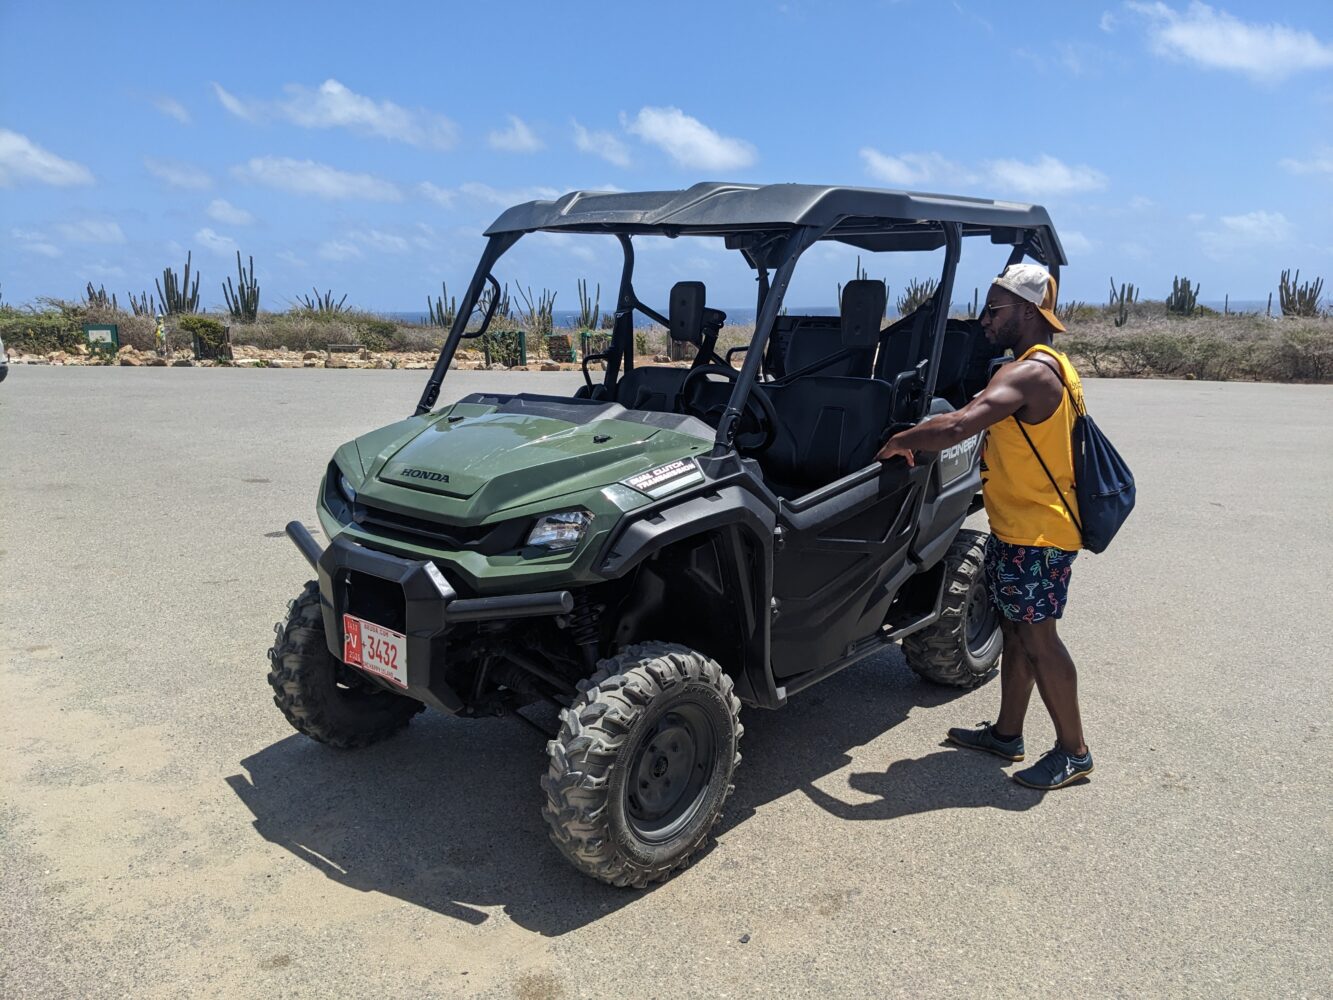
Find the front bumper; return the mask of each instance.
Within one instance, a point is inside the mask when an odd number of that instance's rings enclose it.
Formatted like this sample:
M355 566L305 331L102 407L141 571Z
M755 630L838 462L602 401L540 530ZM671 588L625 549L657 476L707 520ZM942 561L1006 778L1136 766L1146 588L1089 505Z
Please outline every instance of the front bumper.
M338 536L323 550L302 523L290 522L285 531L317 572L326 639L330 652L341 661L343 654L343 615L350 611L351 583L357 576L381 582L383 589L402 596L401 621L376 622L404 633L407 647L407 693L430 706L453 715L463 710L465 704L445 679L445 653L447 632L456 623L561 615L573 610L573 597L567 590L469 599L460 598L432 560L410 560L370 549ZM381 686L386 683L370 674L362 674Z

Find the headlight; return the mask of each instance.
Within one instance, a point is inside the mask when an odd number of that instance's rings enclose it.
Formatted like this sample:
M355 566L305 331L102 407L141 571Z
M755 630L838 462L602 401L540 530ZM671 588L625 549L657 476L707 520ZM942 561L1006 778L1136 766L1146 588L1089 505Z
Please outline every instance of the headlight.
M527 539L527 546L544 548L550 551L562 551L574 548L581 541L592 521L593 517L591 513L581 510L575 510L546 515L537 520Z
M351 503L356 503L357 494L349 479L343 473L339 472L337 483L339 491L345 500Z

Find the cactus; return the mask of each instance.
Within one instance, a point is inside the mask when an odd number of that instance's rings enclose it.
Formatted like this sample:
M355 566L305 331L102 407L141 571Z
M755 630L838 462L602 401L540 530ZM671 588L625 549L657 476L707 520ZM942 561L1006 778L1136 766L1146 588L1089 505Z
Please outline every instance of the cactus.
M903 294L898 298L896 305L899 316L905 316L916 310L930 299L936 292L938 285L938 281L932 278L923 280L913 278L908 284Z
M1168 313L1187 317L1192 316L1196 308L1199 286L1197 282L1191 290L1189 278L1177 276L1173 278L1173 285L1172 292L1165 302Z
M526 291L520 286L519 291L525 305L520 316L521 325L529 332L539 337L549 336L553 329L553 309L556 293L544 288L538 297L534 300L529 287Z
M252 255L249 259L249 271L242 267L240 254L237 250L238 281L234 289L229 276L223 287L224 295L230 315L236 321L253 322L257 318L259 299L259 287L255 279L255 272Z
M144 290L138 298L131 292L127 293L132 311L134 316L152 316L154 313L153 303L149 294Z
M200 276L196 273L192 287L190 279L192 254L187 253L187 261L184 268L182 280L178 280L177 276L171 268L164 268L162 279L156 282L161 313L165 315L194 314L198 312Z
M1110 280L1110 299L1107 307L1116 311L1114 322L1115 327L1122 327L1127 324L1129 316L1129 307L1137 303L1140 290L1131 283L1121 283L1118 294L1113 276Z
M513 309L507 281L499 293L492 322L492 328L505 329L512 325L513 319ZM474 313L478 320L485 317L490 308L492 300L498 297L488 284L480 294Z
M90 308L109 309L119 312L119 307L114 293L108 297L104 286L94 287L90 280L86 285L85 302Z
M586 293L586 279L578 279L578 293L580 305L577 326L579 330L593 330L597 329L600 313L600 283L596 287L595 295L591 300Z
M451 329L457 314L457 300L448 296L447 283L442 282L442 295L433 301L428 294L429 325Z
M974 295L968 309L967 320L975 320L979 315L979 289L974 286Z
M1292 277L1290 270L1282 270L1279 288L1279 299L1282 316L1312 317L1318 315L1323 283L1323 278L1316 278L1314 282L1299 283L1299 268Z
M336 315L349 312L350 308L345 305L347 295L345 294L335 303L333 299L331 290L321 295L316 286L313 290L314 297L302 295L298 300L303 308L310 312L323 315Z

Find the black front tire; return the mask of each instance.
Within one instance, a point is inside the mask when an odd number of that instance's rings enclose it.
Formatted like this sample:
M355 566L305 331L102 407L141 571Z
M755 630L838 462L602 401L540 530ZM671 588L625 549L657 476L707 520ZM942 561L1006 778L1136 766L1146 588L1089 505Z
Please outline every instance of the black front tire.
M368 681L362 681L330 653L326 643L317 581L310 581L289 607L288 617L275 627L277 638L268 655L271 665L267 679L274 692L274 702L295 729L313 739L343 749L360 748L376 743L402 728L425 706L416 700L387 691Z
M581 695L562 713L559 735L548 743L549 768L541 783L546 795L543 813L553 842L579 871L616 886L642 887L663 880L689 864L708 844L732 786L733 771L741 758L736 748L743 731L731 680L713 659L681 645L650 641L625 648L617 657L601 662L599 672L580 685Z
M985 582L984 557L986 533L964 529L958 532L945 557L945 581L941 616L934 624L903 639L902 648L909 667L920 676L934 683L961 688L976 687L988 678L998 662L1003 646L1003 639L998 612L991 601Z

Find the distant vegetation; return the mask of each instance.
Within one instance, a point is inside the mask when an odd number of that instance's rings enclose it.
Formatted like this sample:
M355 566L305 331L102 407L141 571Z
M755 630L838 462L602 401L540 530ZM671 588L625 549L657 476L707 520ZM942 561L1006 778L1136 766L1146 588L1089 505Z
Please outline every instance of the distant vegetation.
M1201 286L1178 274L1164 300L1142 300L1140 286L1112 279L1105 305L1069 300L1057 308L1069 332L1057 340L1087 374L1105 377L1157 377L1294 382L1333 382L1333 311L1323 297L1323 278L1301 280L1299 271L1283 270L1263 312L1236 313L1226 298L1221 312L1199 304ZM82 301L43 298L21 308L0 301L0 335L11 352L39 354L83 345L85 323L116 323L122 344L152 351L157 313L165 314L169 347L188 347L195 336L212 343L229 327L232 344L296 350L324 350L332 344L357 344L374 351L438 350L457 313L458 304L442 283L439 297L427 296L428 311L419 324L360 310L332 290L296 295L282 311L262 311L252 257L246 266L237 252L235 277L220 284L226 308L210 312L200 311L200 277L189 254L179 275L168 266L154 283L157 294L127 292L128 308L102 286L87 282ZM600 310L600 286L589 295L588 283L579 281L579 309L570 329L556 329L554 291L520 287L517 309L505 285L498 294L488 345L495 359L513 364L521 330L529 359L572 359L578 331L607 327L613 316ZM918 307L937 291L933 279L912 279L895 301L899 316ZM646 355L670 352L665 330L652 327L636 331L636 350ZM749 341L751 325L725 325L718 342L721 350ZM953 314L970 319L978 313L980 288ZM475 324L491 302L489 287L470 322ZM597 333L595 346L604 346L606 333ZM857 278L867 277L857 260Z

